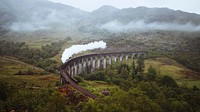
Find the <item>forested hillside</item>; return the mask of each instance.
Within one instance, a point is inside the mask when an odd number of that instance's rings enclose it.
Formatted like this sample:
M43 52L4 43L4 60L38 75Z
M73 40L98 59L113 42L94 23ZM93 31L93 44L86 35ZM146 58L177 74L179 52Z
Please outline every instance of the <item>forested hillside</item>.
M200 112L200 14L160 7L150 8L142 6L126 8L124 7L120 9L113 6L105 5L90 12L84 11L75 7L59 3L52 2L51 0L0 0L0 112ZM62 55L65 50L69 50L74 44L80 47L72 50L70 54L69 59L74 57L92 54L92 55L115 54L127 52L141 52L146 54L144 55L129 57L125 60L119 61L112 60L112 64L108 65L109 62L100 64L110 57L110 56L100 60L101 57L95 57L99 68L92 70L88 63L83 62L78 64L74 59L70 68L74 71L81 68L80 66L87 65L80 74L71 74L66 78L59 76L64 72L70 72L65 67L61 60ZM94 95L98 98L92 99L74 88L77 84ZM102 49L92 46L95 41L101 41L104 45ZM67 78L74 79L74 86ZM83 49L92 49L83 52L78 52ZM190 9L196 9L187 6L189 2L184 5ZM106 69L102 64L107 64ZM86 48L88 44L90 44L90 48ZM122 58L119 55L114 57ZM89 63L94 64L94 60ZM64 81L65 85L60 83ZM88 58L87 61L92 60ZM77 50L78 53L74 54Z

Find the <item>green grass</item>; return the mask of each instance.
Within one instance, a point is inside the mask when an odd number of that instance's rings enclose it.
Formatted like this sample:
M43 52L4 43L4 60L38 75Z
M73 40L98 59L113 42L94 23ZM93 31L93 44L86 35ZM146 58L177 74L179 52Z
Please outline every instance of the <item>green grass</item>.
M200 88L200 80L181 80L176 82L181 86L185 86L191 88L195 85L196 86L199 88Z
M33 66L17 60L16 58L10 57L0 57L0 74L5 75L12 75L16 74L19 70L22 71L26 71L30 69L34 71L36 73L43 73L44 71L43 69Z
M49 85L54 85L56 81L59 81L59 76L54 74L44 75L38 75L39 72L40 73L46 72L43 69L27 64L17 60L17 59L10 57L0 57L0 81L2 81L6 82L10 85L18 87L28 87L26 88L33 87L45 87ZM30 74L22 75L15 75L19 70L22 71L28 71L26 70L31 69L35 72L33 73L37 73L37 74L29 75Z
M5 33L5 34L0 36L0 40L4 40L18 42L26 42L27 45L31 48L41 48L41 46L43 46L47 44L49 44L53 42L58 42L59 40L63 40L69 37L70 37L74 40L69 43L75 44L82 43L91 39L91 38L95 38L96 36L89 34L77 32L71 31L67 31L67 29L63 30L52 30L44 31L26 32L11 32Z
M52 86L54 85L56 81L59 81L59 77L53 74L49 75L41 76L37 75L29 76L24 75L16 76L16 75L14 76L0 75L0 81L3 81L9 84L10 85L21 88L39 88L43 87Z
M41 46L43 46L47 44L49 44L53 42L58 42L56 41L63 40L65 37L66 36L62 34L64 33L57 32L51 31L53 32L47 31L37 31L35 32L11 32L7 33L2 36L1 37L0 39L3 40L8 40L16 42L26 42L27 45L32 48L41 48Z
M87 81L85 79L83 83L80 83L81 86L86 89L95 94L99 96L103 96L104 95L100 93L102 92L100 91L105 90L111 91L112 90L119 89L119 87L113 84L108 84L107 82L101 81Z
M150 65L154 67L157 71L159 75L167 75L171 77L176 80L179 85L180 83L180 85L184 83L189 87L193 87L193 85L195 85L199 87L200 87L200 77L199 73L193 71L187 68L186 68L182 65L171 59L167 58L154 58L156 59L151 59L145 60L145 71L146 73Z

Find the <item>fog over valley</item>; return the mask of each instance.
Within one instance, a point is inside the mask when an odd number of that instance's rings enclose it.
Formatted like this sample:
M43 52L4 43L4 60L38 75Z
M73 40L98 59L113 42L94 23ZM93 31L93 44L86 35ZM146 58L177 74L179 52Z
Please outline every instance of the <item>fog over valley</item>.
M98 27L99 29L106 30L112 32L121 32L132 31L130 30L135 31L143 31L154 30L158 30L175 31L190 31L188 32L196 31L200 31L200 26L198 25L194 25L190 23L191 22L185 24L171 23L161 23L157 22L149 23L145 23L143 19L143 21L141 20L142 21L129 22L131 23L124 24L118 21L112 21L104 24Z
M200 0L0 0L0 112L110 112L114 111L121 112L200 112L200 8Z
M91 32L96 30L100 30L104 31L104 30L112 32L122 32L134 30L134 31L163 30L168 30L186 31L193 32L200 31L200 15L192 13L189 13L181 11L177 11L166 8L150 8L144 7L130 8L118 9L112 6L103 6L91 12L87 12L70 6L58 3L51 2L46 0L20 0L16 1L10 0L0 0L0 23L1 31L3 30L19 32L23 31L24 32L29 32L41 30L66 30L86 32Z

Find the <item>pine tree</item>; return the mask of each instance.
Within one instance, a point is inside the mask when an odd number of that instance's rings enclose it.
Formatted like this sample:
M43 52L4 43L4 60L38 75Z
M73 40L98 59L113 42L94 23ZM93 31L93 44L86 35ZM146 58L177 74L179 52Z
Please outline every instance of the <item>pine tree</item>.
M157 72L156 74L156 69L151 66L148 68L148 79L150 80L154 80L156 76Z
M137 61L138 67L138 72L143 73L144 69L144 56L142 55L140 55Z
M135 66L135 63L133 59L132 66L132 79L134 79L135 75L136 75L138 70L137 69Z
M135 68L135 63L133 59L132 65L132 69L134 72Z

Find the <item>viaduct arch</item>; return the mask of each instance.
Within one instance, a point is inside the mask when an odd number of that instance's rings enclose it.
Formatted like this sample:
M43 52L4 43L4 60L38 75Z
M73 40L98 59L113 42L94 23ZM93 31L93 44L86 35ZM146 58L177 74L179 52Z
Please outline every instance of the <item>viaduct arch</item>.
M144 55L147 53L145 52L117 52L115 53L109 53L93 54L85 55L77 57L72 58L67 60L66 61L61 67L60 72L60 78L61 84L67 84L67 83L87 96L91 97L92 98L96 98L96 96L83 88L77 84L77 83L72 77L76 75L78 75L87 70L88 70L91 72L95 70L95 69L99 69L101 67L105 69L110 65L114 62L120 61L137 58L140 55Z

